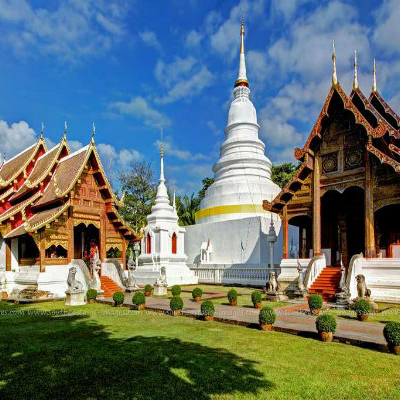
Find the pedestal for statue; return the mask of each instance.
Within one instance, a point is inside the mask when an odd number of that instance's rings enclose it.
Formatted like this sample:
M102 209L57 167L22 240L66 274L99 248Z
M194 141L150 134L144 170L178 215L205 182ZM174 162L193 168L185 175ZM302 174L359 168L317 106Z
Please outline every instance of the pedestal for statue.
M276 302L280 302L288 300L288 296L282 291L277 291L279 292L267 292L266 295L265 300L268 301Z
M266 287L266 295L265 300L270 301L284 301L288 299L288 298L283 291L277 281L276 277L276 273L272 270L269 274L269 278Z
M153 294L156 296L163 296L168 294L168 292L167 285L163 284L160 285L156 284L155 283Z
M76 306L85 305L85 291L83 290L78 290L72 291L68 290L64 293L66 293L66 300L65 305L72 306Z

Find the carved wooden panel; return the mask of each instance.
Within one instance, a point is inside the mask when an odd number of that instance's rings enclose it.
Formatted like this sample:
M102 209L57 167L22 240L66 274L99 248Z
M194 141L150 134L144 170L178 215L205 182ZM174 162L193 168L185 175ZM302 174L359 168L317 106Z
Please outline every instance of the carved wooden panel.
M323 173L327 173L334 172L338 170L338 152L334 152L334 153L327 154L323 156L322 157L322 171Z
M364 165L364 151L365 151L363 147L354 147L356 148L347 149L345 150L344 165L344 170L348 170L361 167Z

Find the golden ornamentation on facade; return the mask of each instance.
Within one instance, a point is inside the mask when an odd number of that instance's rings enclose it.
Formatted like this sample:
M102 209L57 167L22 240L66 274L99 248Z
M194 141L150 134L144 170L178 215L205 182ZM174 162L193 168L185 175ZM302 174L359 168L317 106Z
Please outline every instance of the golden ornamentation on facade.
M87 227L91 224L97 228L100 229L100 221L96 220L88 219L74 219L74 227L80 225L78 224L83 224Z

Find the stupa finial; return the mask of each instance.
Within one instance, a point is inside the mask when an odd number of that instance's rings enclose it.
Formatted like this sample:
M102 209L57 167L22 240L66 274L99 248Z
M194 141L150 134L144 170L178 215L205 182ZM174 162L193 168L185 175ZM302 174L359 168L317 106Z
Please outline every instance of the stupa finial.
M332 80L332 85L335 86L338 84L336 66L336 53L334 39L332 42L333 49L332 56L333 67Z
M242 17L240 32L241 39L240 48L239 70L238 77L236 81L235 82L235 87L240 86L244 86L248 87L249 83L247 79L246 68L245 60L244 39L245 30L244 29L244 17Z
M376 60L374 57L373 64L373 80L372 91L373 93L377 92L376 75Z
M163 129L161 126L160 131L160 138L161 136L160 145L160 181L165 181L164 174L164 167L163 158L164 154L163 149L163 141L162 143L163 135Z
M357 90L359 86L358 85L358 77L357 72L358 74L357 68L358 70L357 56L356 49L354 52L354 73L353 86L353 90Z
M95 124L93 121L92 127L92 131L91 142L94 143L95 139L96 127L95 129Z

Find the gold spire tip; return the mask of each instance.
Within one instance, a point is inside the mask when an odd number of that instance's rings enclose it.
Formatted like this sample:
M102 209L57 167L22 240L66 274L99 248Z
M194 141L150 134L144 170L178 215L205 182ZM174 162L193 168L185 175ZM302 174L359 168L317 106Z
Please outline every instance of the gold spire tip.
M332 44L333 49L332 56L333 67L332 80L332 85L335 86L336 86L338 82L337 78L336 63L336 53L334 40L333 39Z
M244 27L244 17L242 17L241 23L241 27L240 32L241 38L240 53L243 54L244 54L244 36L245 32Z
M357 68L358 70L357 56L356 49L354 52L354 73L353 86L353 90L359 89L358 88L358 73Z
M374 57L373 64L373 79L372 92L374 92L374 94L377 90L376 79L376 60Z

